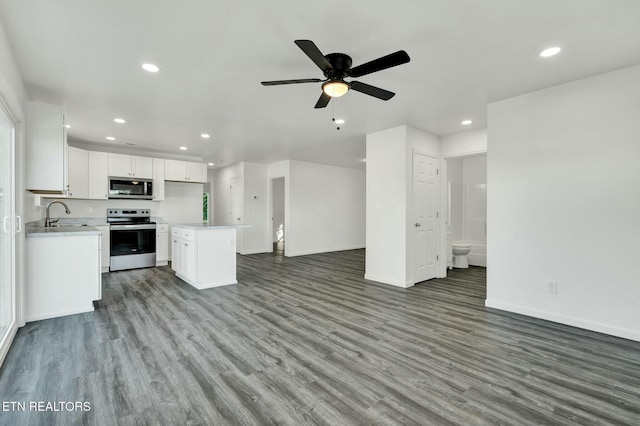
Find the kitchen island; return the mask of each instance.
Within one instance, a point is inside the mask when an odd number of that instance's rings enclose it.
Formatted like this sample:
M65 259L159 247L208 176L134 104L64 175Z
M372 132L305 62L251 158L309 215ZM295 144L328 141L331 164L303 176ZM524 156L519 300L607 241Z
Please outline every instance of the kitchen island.
M250 225L230 225L184 224L174 224L172 228L171 236L172 256L172 268L179 278L198 289L203 289L233 284L237 284L236 275L236 229L250 227Z
M26 251L30 266L26 271L25 300L25 318L27 322L92 311L94 310L93 301L101 299L101 231L91 226L69 226L54 227L27 226Z

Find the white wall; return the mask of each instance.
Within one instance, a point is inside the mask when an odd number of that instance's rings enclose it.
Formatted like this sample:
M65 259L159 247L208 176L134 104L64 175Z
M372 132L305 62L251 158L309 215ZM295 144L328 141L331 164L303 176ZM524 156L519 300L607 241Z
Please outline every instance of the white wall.
M270 230L271 218L269 215L269 183L266 165L246 162L242 164L244 168L243 174L244 178L243 191L243 223L252 225L252 227L238 230L238 235L241 242L241 254L262 253L272 251L272 246L270 236L271 228Z
M295 256L324 252L363 248L365 244L365 174L364 170L297 161L289 161L289 179L285 179L285 190L289 190L284 198L288 199L287 234L285 245L286 256Z
M637 267L640 200L639 182L640 134L637 127L640 114L640 65L549 88L489 105L488 206L488 267L487 306L520 313L640 341L640 281ZM558 282L557 295L548 294L548 282Z
M487 153L487 129L479 129L475 130L453 134L441 137L441 154L443 158L462 156L474 154Z
M238 236L237 251L241 254L248 254L272 251L270 240L270 215L268 169L266 165L242 162L227 167L215 170L214 177L214 215L216 219L216 224L226 225L231 224L247 224L253 227L238 230ZM232 214L233 206L230 188L231 180L239 177L242 192L239 209L241 213L241 222L236 221Z
M236 224L231 215L232 212L230 187L231 179L238 177L243 179L244 171L243 163L238 163L219 169L215 169L214 174L214 200L213 209L216 224L223 225Z
M450 185L450 199L449 203L450 207L449 217L450 219L450 226L452 226L452 237L453 241L459 241L463 239L463 165L462 158L451 158L447 160L447 179Z
M71 211L70 215L65 214L64 209L60 206L52 206L50 212L52 217L69 218L106 218L106 212L108 208L115 208L150 209L152 217L160 217L166 223L172 224L177 223L202 223L202 202L203 184L172 182L165 182L165 201L133 200L87 200L54 198L64 202L68 205ZM40 201L43 206L54 199L44 198Z
M407 126L393 128L367 135L366 204L366 255L365 278L371 280L402 287L408 287L414 284L413 277L412 245L413 228L408 225L412 220L412 170L413 152L418 151L439 158L439 140L435 135Z

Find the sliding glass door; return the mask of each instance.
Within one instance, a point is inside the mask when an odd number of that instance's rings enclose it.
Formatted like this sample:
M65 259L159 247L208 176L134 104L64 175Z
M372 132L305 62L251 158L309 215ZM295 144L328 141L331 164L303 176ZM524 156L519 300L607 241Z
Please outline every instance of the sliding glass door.
M16 263L15 248L15 236L16 224L15 207L14 130L14 125L0 104L0 233L0 362L2 361L10 343L10 337L16 324L16 292L15 267Z

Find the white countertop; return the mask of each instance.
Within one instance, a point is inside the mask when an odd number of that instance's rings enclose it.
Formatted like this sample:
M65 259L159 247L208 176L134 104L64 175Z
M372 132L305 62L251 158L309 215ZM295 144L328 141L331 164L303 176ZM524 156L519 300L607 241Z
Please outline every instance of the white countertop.
M70 226L48 227L46 228L42 226L28 226L26 230L26 237L56 237L101 235L101 231L91 226Z
M190 229L212 229L210 230L219 229L228 229L249 228L253 225L211 225L203 223L196 223L194 224L176 224L172 225L172 228L181 228L179 227Z

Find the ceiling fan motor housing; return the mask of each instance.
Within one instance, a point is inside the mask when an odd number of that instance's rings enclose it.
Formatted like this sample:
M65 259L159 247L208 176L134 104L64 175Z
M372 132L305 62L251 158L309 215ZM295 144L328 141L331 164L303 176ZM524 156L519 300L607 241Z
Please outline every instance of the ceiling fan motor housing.
M324 69L323 72L326 77L331 80L342 79L347 76L352 64L352 58L348 55L341 53L332 53L325 55L325 57L332 67L332 69Z

